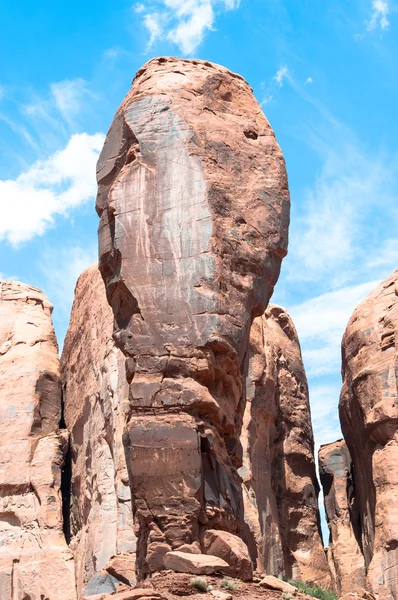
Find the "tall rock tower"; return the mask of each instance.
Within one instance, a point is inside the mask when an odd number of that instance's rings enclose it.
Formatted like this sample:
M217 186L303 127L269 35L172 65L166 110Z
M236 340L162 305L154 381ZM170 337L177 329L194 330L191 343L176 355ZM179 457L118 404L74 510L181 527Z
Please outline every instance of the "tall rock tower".
M286 255L289 218L289 193L284 160L271 128L247 83L240 76L209 62L160 58L148 62L138 73L112 124L99 160L97 210L100 217L99 238L100 268L115 318L114 338L125 356L129 391L129 408L124 439L135 517L138 524L137 565L142 576L158 564L152 552L161 543L165 551L201 540L205 529L217 528L241 535L243 524L243 504L238 469L241 465L240 434L245 403L244 383L247 370L250 327L254 318L264 313L278 277L282 258Z

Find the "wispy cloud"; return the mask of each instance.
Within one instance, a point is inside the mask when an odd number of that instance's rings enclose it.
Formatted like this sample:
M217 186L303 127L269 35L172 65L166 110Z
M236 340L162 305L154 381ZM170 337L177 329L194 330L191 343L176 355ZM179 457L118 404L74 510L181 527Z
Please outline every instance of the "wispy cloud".
M4 239L14 245L28 240L37 235L42 235L48 227L52 225L56 216L65 215L74 208L82 204L95 195L96 186L95 177L95 165L104 140L104 135L100 133L93 135L84 134L74 134L70 139L66 147L44 160L37 161L26 171L13 180L0 180L0 203L2 217L0 221L0 240Z
M239 7L240 0L152 0L145 5L140 2L133 7L136 13L143 15L143 22L149 33L150 37L148 45L148 51L157 41L168 41L178 46L184 54L191 55L202 42L207 32L212 30L217 15L219 11L233 10Z
M74 297L74 291L77 280L81 273L89 266L98 259L97 246L82 247L81 245L76 244L74 245L69 245L55 254L52 249L46 249L41 254L38 266L44 277L44 282L43 289L54 306L53 318L56 326L58 342L61 350L69 319L70 312Z
M282 87L285 79L288 75L288 70L287 66L283 65L285 66L280 67L277 72L275 76L273 78L276 82L279 87Z
M317 377L323 375L340 373L341 364L341 353L340 349L342 336L352 313L358 304L379 282L377 279L356 285L346 286L334 291L325 293L295 305L289 307L289 311L293 319L297 329L302 348L304 360L309 377Z
M384 237L386 221L393 227L398 226L395 186L398 175L398 164L397 157L378 150L364 148L348 128L334 119L326 117L326 126L306 130L307 142L317 154L322 165L312 186L305 190L295 217L291 231L289 251L290 255L286 264L287 276L290 281L328 282L329 290L350 283L354 272L358 281L369 279L368 266L373 253L381 255L378 239ZM383 255L388 258L388 248ZM393 266L390 255L389 265Z
M31 102L22 107L24 113L30 120L35 119L52 123L55 127L61 117L66 124L70 126L74 126L75 120L82 111L88 99L94 96L90 90L86 81L81 78L70 80L65 80L51 83L48 97L37 97Z
M368 31L372 31L379 26L382 30L388 28L390 23L388 19L389 9L389 3L385 0L372 0L372 6L373 12L367 26Z
M267 82L263 82L262 86L265 91L261 104L262 106L271 102L274 98L276 93L279 89L283 87L285 80L291 80L290 72L286 65L281 65L278 69L275 75Z

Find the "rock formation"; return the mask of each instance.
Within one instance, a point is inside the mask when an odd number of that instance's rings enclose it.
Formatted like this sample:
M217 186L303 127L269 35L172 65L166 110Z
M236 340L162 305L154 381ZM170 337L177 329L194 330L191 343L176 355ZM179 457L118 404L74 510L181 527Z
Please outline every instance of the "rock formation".
M115 318L114 338L125 356L129 391L129 407L125 437L135 518L138 526L137 565L141 576L159 565L157 549L161 544L163 553L200 540L204 529L223 529L240 535L244 523L240 479L236 472L241 463L239 439L245 402L244 385L251 320L264 313L286 252L289 215L289 194L284 160L272 130L245 80L221 67L206 62L161 58L150 61L139 71L110 128L98 164L98 195L100 267Z
M76 600L73 557L66 543L63 531L61 487L61 473L68 444L68 432L60 429L61 415L61 392L57 344L51 318L52 306L40 290L21 283L1 281L0 287L0 425L0 599L59 600Z
M246 387L247 399L242 436L243 448L243 466L240 472L244 482L245 518L256 540L257 567L268 574L281 575L330 587L331 583L330 574L321 538L317 498L319 492L315 469L314 447L307 382L296 331L291 319L284 309L278 306L270 305L263 316L256 318L252 326L249 353L249 371Z
M135 553L136 541L132 516L131 498L122 439L128 392L125 374L124 357L112 341L113 323L112 311L107 302L104 285L96 264L80 275L76 288L69 327L65 340L61 363L64 392L64 419L70 433L70 449L68 459L70 482L68 505L65 512L69 515L67 526L70 545L75 557L77 586L78 592L88 594L105 592L118 583L114 579L129 582L135 570Z
M332 571L335 576L335 587L340 596L347 593L355 591L365 586L365 567L364 558L361 550L360 527L360 518L354 486L354 474L349 450L343 440L339 440L333 443L321 446L319 453L319 468L324 497L327 519L330 532L330 542L329 549Z
M355 310L348 324L342 343L343 365L343 384L339 408L342 431L351 455L354 467L356 492L360 515L361 543L367 574L367 587L371 592L379 594L381 599L398 598L398 401L397 385L398 365L398 270L378 286Z

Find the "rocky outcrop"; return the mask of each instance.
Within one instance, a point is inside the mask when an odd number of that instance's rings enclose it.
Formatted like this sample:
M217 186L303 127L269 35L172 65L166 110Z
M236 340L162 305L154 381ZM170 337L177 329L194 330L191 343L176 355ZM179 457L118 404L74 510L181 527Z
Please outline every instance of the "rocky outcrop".
M398 480L398 395L397 390L398 358L398 270L377 287L355 310L348 324L342 343L343 364L342 368L343 384L339 408L342 431L351 455L355 474L355 486L360 515L361 543L367 574L367 587L371 592L379 594L381 599L398 598L398 504L397 500Z
M271 304L263 316L255 319L251 332L249 355L249 370L246 387L247 399L242 435L243 455L243 466L240 471L242 476L245 502L245 518L257 544L251 550L259 570L268 574L282 575L328 587L332 584L320 533L318 506L318 485L315 472L314 445L309 402L308 387L297 334L291 318L283 308Z
M360 527L360 517L358 507L358 498L355 494L353 469L349 451L343 439L333 443L321 446L319 453L319 471L324 494L324 499L328 524L330 532L330 541L328 550L335 577L335 588L340 596L364 587L366 577L364 558L361 550Z
M68 462L70 482L68 506L66 507L68 536L75 558L78 593L102 593L116 585L118 580L130 582L135 563L134 553L136 545L132 515L130 490L122 440L128 392L125 374L124 357L112 341L113 315L106 299L104 285L96 264L80 275L76 288L69 327L65 340L61 362L64 393L64 419L70 433L70 447ZM119 568L112 568L116 562ZM120 557L117 561L111 556Z
M57 344L51 318L52 306L40 290L21 283L0 281L0 422L1 426L0 445L0 597L6 599L20 598L58 600L76 600L73 557L66 543L63 530L61 485L61 474L68 445L68 433L59 429L61 420L61 392Z
M240 479L236 472L241 463L239 439L245 402L244 386L250 329L253 318L264 313L286 252L289 215L289 194L284 160L272 130L245 80L221 67L206 62L161 58L150 61L138 72L131 89L121 105L110 128L98 164L98 195L100 267L115 318L114 338L125 356L129 391L129 407L124 442L126 447L134 511L138 527L137 565L139 574L149 573L152 553L160 542L173 550L200 540L202 529L220 528L240 535L244 524Z

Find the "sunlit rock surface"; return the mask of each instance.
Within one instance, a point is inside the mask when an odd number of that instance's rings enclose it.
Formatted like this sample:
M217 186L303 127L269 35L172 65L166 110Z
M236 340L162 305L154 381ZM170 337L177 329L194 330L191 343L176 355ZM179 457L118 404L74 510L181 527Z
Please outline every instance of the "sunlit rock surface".
M307 383L297 333L290 317L284 309L275 305L270 305L263 316L255 319L251 332L249 354L249 371L247 381L247 400L242 435L243 453L243 466L240 472L244 482L245 518L256 540L256 548L251 549L256 558L257 566L262 572L315 583L328 587L332 584L320 533L318 502L318 484L315 471L314 446Z
M131 498L122 439L128 391L125 375L124 357L112 341L113 315L106 299L105 290L97 265L93 265L82 274L77 283L69 327L65 340L61 363L64 394L64 418L70 433L70 450L68 458L69 496L66 509L68 516L68 535L75 558L78 593L87 591L106 592L113 583L111 574L101 574L101 570L107 566L112 556L124 555L118 559L119 569L111 571L123 579L123 568L129 581L136 558L127 556L135 552L136 542L132 517Z
M199 540L201 529L222 528L241 535L243 527L243 508L240 479L236 471L241 463L239 439L245 402L244 388L250 328L253 318L264 312L278 277L282 258L286 255L289 218L289 194L284 160L269 123L244 79L220 66L200 61L161 58L150 61L137 74L131 89L117 111L98 163L98 198L100 267L115 318L114 338L125 355L129 390L128 424L125 435L135 517L138 525L138 571L142 574L149 572L152 552L160 542L173 550Z
M76 599L73 557L67 546L63 531L61 474L68 445L68 432L60 429L61 415L61 390L57 344L51 318L52 306L40 290L22 283L0 281L0 599L27 598L34 600L72 600Z

